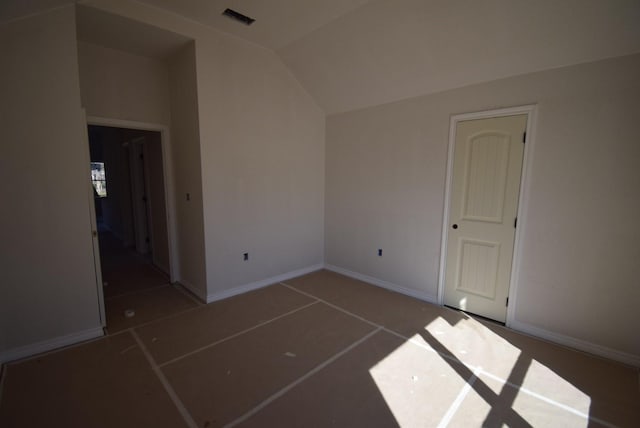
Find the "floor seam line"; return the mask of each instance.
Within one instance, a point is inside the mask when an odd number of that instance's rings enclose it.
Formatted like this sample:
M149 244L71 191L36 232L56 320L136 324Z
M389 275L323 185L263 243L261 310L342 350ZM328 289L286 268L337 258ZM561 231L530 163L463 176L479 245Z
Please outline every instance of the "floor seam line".
M617 426L604 420L590 416L576 409L546 397L543 395L511 383L480 368L464 362L451 355L444 354L429 346L418 342L402 334L362 317L312 294L299 290L292 286L281 281L280 284L290 289L308 297L313 298L333 308L363 321L371 325L375 326L388 333L394 335L428 351L438 354L440 357L445 358L455 363L463 365L473 371L480 369L482 373L498 381L508 384L522 392L539 400L546 402L571 413L604 425L610 428L617 428Z
M317 373L332 363L382 330L382 327L378 327L335 354L306 373L294 381L284 387L238 418L231 422L223 426L226 428L231 428L245 421L258 412L285 394L292 389Z
M322 303L346 314L359 320L378 328L385 329L385 327L349 311L339 306L329 302L323 299L308 293L298 290L294 287L281 281L280 284L292 290L308 297L313 298Z
M450 406L438 425L438 428L444 428L448 426L452 419L455 414L468 394L471 390L474 384L483 371L481 367L478 367L473 373L462 388Z
M501 378L488 372L484 371L483 373L488 377L518 390L532 397L545 402L582 418L593 421L605 426L612 428L617 428L617 425L602 419L591 416L572 407L554 400L522 386L517 385L507 380Z
M414 339L401 334L393 330L383 327L384 331L388 333L396 336L405 340L410 343L423 349L427 351L435 353L441 357L466 367L472 371L478 368L473 365L464 362L452 355L449 355L438 351L432 347L427 344L421 343Z
M171 314L142 323L138 325L131 326L119 331L107 334L106 337L114 336L125 332L135 330L133 329L141 328L146 326L157 322L166 320L186 313L192 311L202 308L207 305L202 305L193 307ZM108 324L107 326L107 332L108 330Z
M198 426L186 407L182 402L164 374L155 362L153 358L138 335L135 331L131 331L131 333L138 345L141 349L149 364L167 393L186 423L189 428L198 428Z
M476 367L461 361L452 356L439 352L432 347L418 342L413 339L399 333L384 326L367 319L349 311L339 306L329 302L323 299L297 289L283 282L280 283L280 284L301 294L315 299L333 308L371 325L377 327L390 334L394 335L407 341L428 351L433 352L444 358L462 365L465 366L473 371Z
M278 320L314 305L320 303L319 301L314 301L273 318L270 319L241 331L228 336L184 354L162 363L157 366L160 368L176 362L200 352L237 337Z

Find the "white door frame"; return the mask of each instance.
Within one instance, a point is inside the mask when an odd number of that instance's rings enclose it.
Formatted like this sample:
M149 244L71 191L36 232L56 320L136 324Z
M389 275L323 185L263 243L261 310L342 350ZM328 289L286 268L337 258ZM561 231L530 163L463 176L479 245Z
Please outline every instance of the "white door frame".
M180 276L178 265L178 259L176 229L176 213L174 193L174 187L170 138L169 128L163 125L158 124L108 118L93 116L87 116L87 125L91 125L131 129L160 132L163 162L164 187L166 210L166 217L169 252L169 276L172 283L177 281Z
M91 164L90 145L87 126L84 125L82 131L82 137L84 141L85 168L88 181L89 211L89 216L91 228L91 234L96 284L96 289L98 300L98 307L100 323L103 328L106 327L106 317L104 297L101 265L97 227L97 223L95 207L96 200L94 195L95 193L91 179ZM84 107L81 111L83 124L88 121Z
M535 125L537 109L537 105L526 105L514 107L453 115L450 120L447 172L446 176L445 195L438 286L438 304L443 305L444 299L447 245L449 226L449 220L453 174L453 165L457 123L464 121L527 114L526 137L520 186L517 215L518 220L515 234L513 258L509 286L509 303L507 309L506 323L507 327L515 320L515 309L517 302L517 290L519 274L522 237L527 223L525 218L527 210L529 180L535 136Z

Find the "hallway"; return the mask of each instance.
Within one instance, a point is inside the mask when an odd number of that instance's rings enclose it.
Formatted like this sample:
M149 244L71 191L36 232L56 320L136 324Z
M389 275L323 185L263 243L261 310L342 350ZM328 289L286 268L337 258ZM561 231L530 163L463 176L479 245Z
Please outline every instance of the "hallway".
M168 275L153 265L149 256L140 255L126 246L114 234L103 228L99 232L103 285L108 334L112 334L134 326L140 325L199 305L198 301L179 285L171 285ZM124 312L134 310L134 316L128 317Z

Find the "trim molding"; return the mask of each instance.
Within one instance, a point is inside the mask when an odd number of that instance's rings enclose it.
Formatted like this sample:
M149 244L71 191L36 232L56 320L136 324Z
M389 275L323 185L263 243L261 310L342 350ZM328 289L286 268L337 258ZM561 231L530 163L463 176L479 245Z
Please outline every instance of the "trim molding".
M620 362L635 367L640 367L640 356L627 353L579 339L557 333L540 328L530 324L521 322L514 319L507 328L536 338L543 339L575 350L582 351L597 356ZM334 265L326 264L325 269L393 291L431 303L440 306L437 299L431 296L416 290L410 289L382 280L342 268Z
M471 113L455 114L450 117L450 121L444 201L439 272L438 277L438 289L437 304L444 305L447 245L448 240L451 193L453 177L453 158L456 138L457 124L462 121L527 114L526 141L524 149L517 214L518 226L515 231L513 257L509 283L509 304L507 308L505 325L512 328L512 323L515 322L519 281L520 261L527 220L527 210L529 195L530 171L533 158L533 149L535 142L535 134L537 118L537 104L526 105Z
M163 173L166 215L165 220L167 227L167 234L169 254L169 274L171 282L179 281L180 275L178 260L177 236L178 237L176 218L176 210L175 189L172 154L171 153L171 137L169 127L165 125L161 124L142 122L121 119L96 116L86 116L86 125L92 125L160 132L161 136L162 165Z
M419 299L433 304L438 305L437 299L430 295L421 291L408 288L386 281L359 273L342 268L334 265L326 264L325 269L377 286L383 288L405 295Z
M514 330L561 345L591 354L620 362L629 365L640 368L640 356L635 355L613 349L590 342L540 328L530 324L515 320L512 320L510 327Z
M82 342L104 336L103 328L101 326L82 331L66 335L20 347L7 350L0 353L0 363L3 364L42 353Z
M300 269L292 271L279 275L254 282L234 287L230 289L207 294L206 303L210 303L216 301L228 298L233 296L251 291L284 281L316 271L324 268L324 264L317 264Z

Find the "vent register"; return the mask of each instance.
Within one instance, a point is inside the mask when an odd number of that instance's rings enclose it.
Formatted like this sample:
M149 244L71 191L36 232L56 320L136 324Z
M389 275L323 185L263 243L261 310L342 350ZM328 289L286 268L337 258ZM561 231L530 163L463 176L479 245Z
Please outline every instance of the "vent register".
M254 19L229 8L227 8L222 14L222 15L241 23L248 26L254 23L256 19Z

